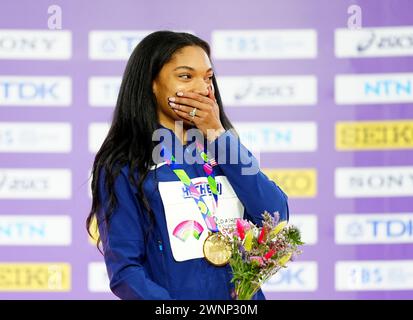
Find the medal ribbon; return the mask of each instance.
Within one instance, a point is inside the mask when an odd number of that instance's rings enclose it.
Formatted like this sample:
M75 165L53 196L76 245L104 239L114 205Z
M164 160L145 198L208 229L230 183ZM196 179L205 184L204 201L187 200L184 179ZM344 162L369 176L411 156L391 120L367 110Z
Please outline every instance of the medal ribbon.
M186 187L192 197L195 201L209 230L213 232L218 232L218 227L215 221L214 215L208 207L199 191L196 188L184 169L182 165L176 163L175 158L166 146L163 145L164 157L165 160L168 165ZM207 176L207 180L211 191L213 194L214 199L213 204L215 213L218 202L218 194L217 185L213 168L215 161L211 160L204 151L203 146L196 140L196 147L201 157L204 161L203 168Z

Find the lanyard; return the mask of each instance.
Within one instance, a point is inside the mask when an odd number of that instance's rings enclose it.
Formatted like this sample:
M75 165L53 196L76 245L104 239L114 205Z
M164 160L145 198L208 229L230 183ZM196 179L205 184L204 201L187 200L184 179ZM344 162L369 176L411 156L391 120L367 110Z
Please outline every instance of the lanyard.
M167 164L177 176L180 180L187 188L191 196L195 201L200 212L209 230L213 232L217 232L218 228L215 221L214 215L208 207L199 191L196 188L192 181L187 174L182 165L176 163L175 158L170 151L164 144L163 146L164 154L164 158ZM211 191L213 193L214 199L213 203L214 209L214 213L216 210L216 206L218 206L218 193L217 186L213 169L212 162L204 151L203 146L196 140L196 147L201 156L204 161L203 168L207 176L207 180Z

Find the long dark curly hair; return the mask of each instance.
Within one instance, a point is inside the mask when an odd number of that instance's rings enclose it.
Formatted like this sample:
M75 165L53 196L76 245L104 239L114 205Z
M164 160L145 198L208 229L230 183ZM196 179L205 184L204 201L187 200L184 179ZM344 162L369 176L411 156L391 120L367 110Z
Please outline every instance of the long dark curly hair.
M95 157L91 174L92 206L86 221L87 231L92 238L94 233L91 228L94 217L98 223L97 215L102 205L98 196L99 174L104 169L105 185L109 198L104 215L105 228L109 228L110 218L117 203L117 198L114 191L114 183L122 167L127 165L129 170L128 181L137 188L138 192L137 196L144 209L144 214L148 214L152 227L155 222L154 215L143 189L143 183L151 167L155 164L152 158L152 151L155 146L155 142L152 138L153 133L158 127L157 101L152 89L152 84L164 65L169 62L175 52L187 46L198 46L204 50L210 59L210 47L207 42L190 33L161 30L152 33L143 38L132 52L125 69L113 116L111 126L105 139ZM212 80L215 91L215 96L219 109L221 123L225 129L234 129L225 113L214 72ZM97 240L97 248L103 254L100 247L101 239L100 234ZM134 172L138 172L137 179L135 177ZM148 237L148 229L144 237Z

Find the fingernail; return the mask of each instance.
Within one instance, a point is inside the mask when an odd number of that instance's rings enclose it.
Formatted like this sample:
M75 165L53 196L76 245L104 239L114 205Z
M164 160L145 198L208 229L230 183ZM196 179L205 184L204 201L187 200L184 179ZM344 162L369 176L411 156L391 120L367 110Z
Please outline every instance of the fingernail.
M179 92L181 91L177 92L178 97L179 96L183 96L183 92Z
M169 104L171 107L175 107L177 105L175 103L171 102L169 102Z
M175 101L175 97L168 97L168 100L171 101Z

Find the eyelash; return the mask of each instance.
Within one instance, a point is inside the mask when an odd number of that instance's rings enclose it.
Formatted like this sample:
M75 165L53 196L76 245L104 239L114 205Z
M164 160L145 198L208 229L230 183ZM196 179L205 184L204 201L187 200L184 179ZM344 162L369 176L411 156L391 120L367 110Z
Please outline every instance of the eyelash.
M179 75L180 78L184 76L189 76L189 77L192 75L186 74L182 75ZM207 78L211 79L209 80L212 80L213 76L211 76Z

